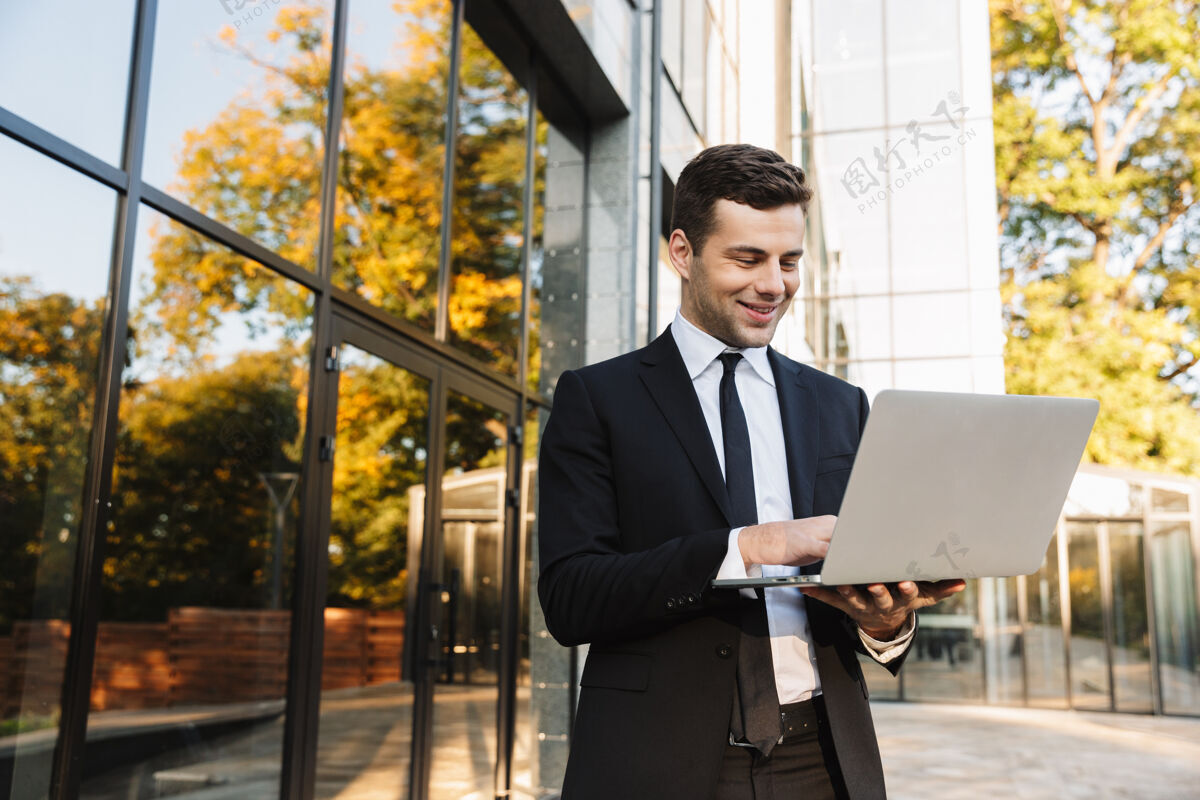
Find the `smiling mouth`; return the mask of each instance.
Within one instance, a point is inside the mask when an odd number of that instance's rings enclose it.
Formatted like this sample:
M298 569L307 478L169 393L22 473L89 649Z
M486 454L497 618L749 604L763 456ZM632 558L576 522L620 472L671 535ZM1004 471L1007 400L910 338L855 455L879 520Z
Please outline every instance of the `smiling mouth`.
M777 307L776 305L766 304L750 304L740 301L739 304L748 312L752 319L759 321L767 321L772 318Z

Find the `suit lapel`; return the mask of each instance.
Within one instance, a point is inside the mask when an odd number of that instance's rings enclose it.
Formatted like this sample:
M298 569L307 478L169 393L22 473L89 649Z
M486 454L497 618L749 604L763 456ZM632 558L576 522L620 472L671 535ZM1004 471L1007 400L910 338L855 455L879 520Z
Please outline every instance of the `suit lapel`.
M729 524L731 517L730 503L714 446L690 377L669 328L645 348L643 353L640 377L661 412Z
M819 444L819 408L813 391L804 378L799 365L784 358L769 347L768 358L774 374L781 416L793 513L793 517L799 519L811 516L813 492ZM819 564L803 570L807 572L819 571Z

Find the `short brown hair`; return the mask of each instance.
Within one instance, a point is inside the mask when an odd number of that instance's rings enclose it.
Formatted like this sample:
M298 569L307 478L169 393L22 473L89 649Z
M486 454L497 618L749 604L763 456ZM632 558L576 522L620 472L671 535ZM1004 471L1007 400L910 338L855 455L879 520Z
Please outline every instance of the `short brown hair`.
M761 210L771 210L785 205L798 204L806 214L812 191L801 168L789 163L774 151L746 144L731 144L707 148L690 161L681 172L675 189L671 228L683 230L697 255L701 250L714 225L714 207L718 199L725 199Z

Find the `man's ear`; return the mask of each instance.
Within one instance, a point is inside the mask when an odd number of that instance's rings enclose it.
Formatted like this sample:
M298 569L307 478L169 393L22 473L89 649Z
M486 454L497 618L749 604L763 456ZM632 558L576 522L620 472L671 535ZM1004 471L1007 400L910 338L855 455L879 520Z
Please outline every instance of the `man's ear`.
M674 268L685 281L690 280L690 270L693 253L692 246L685 233L680 229L674 229L671 234L668 244L668 254Z

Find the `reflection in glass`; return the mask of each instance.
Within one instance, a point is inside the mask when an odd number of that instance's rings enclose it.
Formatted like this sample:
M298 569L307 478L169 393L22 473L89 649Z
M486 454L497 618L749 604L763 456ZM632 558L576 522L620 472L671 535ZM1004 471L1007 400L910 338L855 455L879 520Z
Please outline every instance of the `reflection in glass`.
M1177 512L1186 513L1189 509L1189 495L1185 493L1158 488L1151 488L1151 504L1153 512Z
M1149 622L1145 582L1142 523L1138 522L1121 522L1106 522L1110 555L1113 636L1112 649L1115 700L1117 711L1151 712L1153 707L1151 692Z
M298 490L310 353L311 297L305 289L150 209L140 208L130 316L130 359L123 373L111 516L105 549L100 617L85 762L107 767L84 779L84 798L120 798L182 792L214 783L236 788L239 797L276 797L279 784Z
M920 626L914 640L913 649L905 665L905 699L944 699L983 700L983 689L979 624L978 617L980 582L974 579L967 581L965 590L920 612Z
M442 560L434 572L442 588L440 606L434 613L439 639L437 646L439 662L434 677L434 714L430 798L456 800L474 792L481 796L493 796L496 746L496 722L500 652L500 612L502 547L504 535L508 415L452 391L447 397L446 446L442 488Z
M0 796L7 797L10 785L23 787L20 796L45 796L49 785L69 631L68 620L96 393L115 211L115 193L0 134L0 317L0 692Z
M1066 527L1068 535L1068 549L1070 608L1071 701L1074 708L1107 710L1111 707L1109 674L1104 625L1097 523L1067 522Z
M432 331L435 321L445 158L445 134L451 17L451 0L403 0L391 3L351 3L345 75L345 110L341 130L332 280L392 314Z
M302 266L314 267L318 243L321 175L324 152L332 15L332 0L312 0L303 4L210 2L171 2L158 5L144 157L145 180L214 219Z
M449 304L450 340L460 349L506 374L516 375L522 307L522 263L524 243L524 191L527 142L528 95L469 25L463 24L461 47L459 118L455 150L454 189L451 258L451 294Z
M1195 570L1191 527L1188 522L1153 523L1150 550L1160 678L1164 713L1200 714L1200 622L1197 618Z
M112 0L100 4L89 0L40 0L36 2L4 2L0 27L0 106L112 164L120 166L135 8L134 0Z
M1026 605L1026 627L1024 633L1028 696L1029 705L1060 708L1066 707L1066 677L1059 572L1058 541L1057 533L1049 545L1044 562L1036 573L1025 578Z
M315 796L319 798L406 798L409 792L414 674L403 649L409 641L407 624L422 527L428 432L429 381L379 358L344 344L339 358L338 405L328 561L328 591L324 620L324 643Z
M980 585L984 603L984 654L988 678L987 687L988 703L1014 704L1023 702L1022 643L1018 602L1018 583L1016 577L981 578Z

